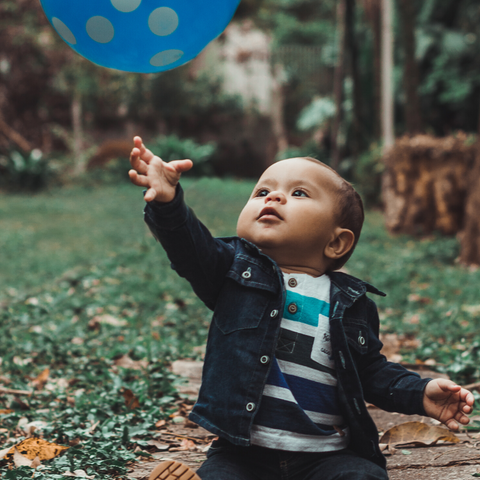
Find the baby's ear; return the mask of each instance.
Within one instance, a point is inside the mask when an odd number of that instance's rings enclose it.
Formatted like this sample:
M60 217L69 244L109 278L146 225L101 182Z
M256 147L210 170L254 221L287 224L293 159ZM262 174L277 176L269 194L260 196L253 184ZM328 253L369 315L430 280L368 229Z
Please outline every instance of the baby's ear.
M324 254L329 258L333 260L337 259L343 256L349 252L352 248L354 244L355 239L355 235L351 230L343 228L337 227L332 238L325 248Z

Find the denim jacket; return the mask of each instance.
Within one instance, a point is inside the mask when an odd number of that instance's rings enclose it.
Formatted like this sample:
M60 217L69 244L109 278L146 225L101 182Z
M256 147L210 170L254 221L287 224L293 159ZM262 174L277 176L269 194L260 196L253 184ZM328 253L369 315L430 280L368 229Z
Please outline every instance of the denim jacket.
M162 244L175 271L190 282L196 294L214 313L208 336L201 389L190 419L211 432L237 445L249 447L251 427L262 398L262 393L276 348L285 298L285 291L282 272L276 263L248 241L237 237L214 238L184 202L182 189L179 184L174 201L164 204L152 202L145 207L145 220L157 240ZM349 448L385 468L385 460L379 449L377 429L366 408L365 400L385 410L411 414L425 414L423 407L423 392L427 381L397 364L388 362L380 352L382 345L379 339L379 319L375 303L366 296L366 292L385 295L373 286L344 273L331 272L330 315L331 343L335 361L342 414L350 427L351 437Z

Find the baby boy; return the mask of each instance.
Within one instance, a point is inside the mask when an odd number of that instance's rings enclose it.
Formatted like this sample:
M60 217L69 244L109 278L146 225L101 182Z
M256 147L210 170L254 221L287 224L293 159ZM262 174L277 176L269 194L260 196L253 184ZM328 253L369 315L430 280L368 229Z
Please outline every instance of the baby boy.
M312 158L293 158L275 163L263 173L239 217L236 237L214 238L184 202L179 176L193 165L189 159L166 163L145 148L140 137L135 137L129 176L134 184L146 188L145 219L153 234L162 245L177 273L189 281L198 297L214 312L208 338L202 382L198 400L190 416L192 420L218 436L197 473L175 461L163 462L154 469L149 479L258 480L282 479L315 480L343 479L348 480L387 479L385 460L379 448L377 430L365 406L366 401L388 411L432 416L454 430L467 423L473 404L473 394L447 379L423 379L399 365L387 361L380 352L379 321L376 306L366 293L385 295L367 283L338 271L351 255L360 235L364 216L361 199L352 186L326 165Z

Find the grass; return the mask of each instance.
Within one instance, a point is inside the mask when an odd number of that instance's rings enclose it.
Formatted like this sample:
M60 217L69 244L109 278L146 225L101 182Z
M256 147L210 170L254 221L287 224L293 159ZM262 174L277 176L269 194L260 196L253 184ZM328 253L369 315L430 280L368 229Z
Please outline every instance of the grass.
M45 439L72 446L65 454L48 462L32 477L41 480L61 478L64 471L82 469L103 479L127 477L127 464L142 454L158 420L168 417L177 407L176 379L167 368L170 361L183 357L200 358L211 315L193 294L188 284L170 269L168 259L143 224L141 190L126 184L93 189L73 188L33 196L17 195L0 197L0 384L13 389L33 389L38 376L48 368L50 376L31 396L0 395L0 450L25 436L18 424L42 420L41 431ZM479 378L480 335L478 331L480 308L477 286L480 280L480 271L457 266L458 245L455 239L435 237L420 240L409 237L391 237L384 231L382 214L370 212L357 250L348 264L348 270L388 293L387 298L376 297L384 332L393 332L417 342L404 350L405 359L412 362L433 359L458 382L470 382ZM213 179L185 180L186 199L215 235L234 234L237 216L252 188L252 183ZM32 478L31 469L8 470L0 461L0 478ZM125 400L127 391L132 391L140 406L131 410ZM121 356L129 356L135 368L126 368L116 365ZM134 453L137 445L144 449Z

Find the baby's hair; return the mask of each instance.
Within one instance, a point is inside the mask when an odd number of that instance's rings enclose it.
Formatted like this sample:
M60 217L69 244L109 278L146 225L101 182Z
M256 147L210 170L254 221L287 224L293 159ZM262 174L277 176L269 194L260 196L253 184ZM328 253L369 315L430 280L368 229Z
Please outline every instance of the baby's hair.
M351 183L347 181L342 177L332 168L326 164L312 157L300 157L300 158L317 163L333 172L341 181L341 185L338 191L338 226L351 230L354 235L354 242L351 249L344 255L336 260L330 265L329 270L338 270L346 263L351 256L359 240L364 220L364 209L362 199Z

